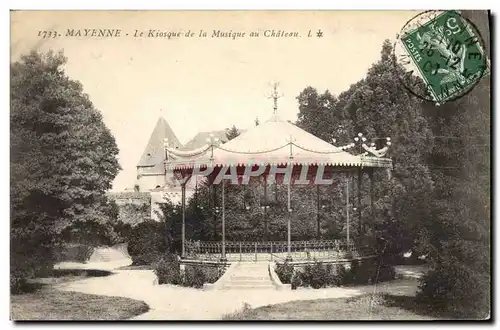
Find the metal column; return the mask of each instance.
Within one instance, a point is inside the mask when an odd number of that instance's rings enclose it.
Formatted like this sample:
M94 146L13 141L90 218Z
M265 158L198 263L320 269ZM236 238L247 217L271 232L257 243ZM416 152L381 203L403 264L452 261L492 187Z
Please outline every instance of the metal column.
M222 180L222 259L224 260L226 259L225 244L225 180Z
M181 253L182 258L185 258L185 213L185 198L186 200L185 192L186 186L185 188L186 183L185 183L181 185L181 193L182 213L182 255Z

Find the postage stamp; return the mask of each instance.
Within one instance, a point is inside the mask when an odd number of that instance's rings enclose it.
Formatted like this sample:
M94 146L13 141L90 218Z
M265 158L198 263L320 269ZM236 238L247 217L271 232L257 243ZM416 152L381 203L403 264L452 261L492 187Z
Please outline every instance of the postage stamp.
M413 94L439 104L459 98L469 92L485 76L489 74L489 62L484 50L484 42L479 32L473 23L461 15L458 11L450 10L446 11L428 11L420 14L410 20L402 29L398 37L398 41L394 49L398 63L404 67L406 77L402 81L407 89ZM425 83L427 89L423 92L417 88L410 78L413 75L419 76Z

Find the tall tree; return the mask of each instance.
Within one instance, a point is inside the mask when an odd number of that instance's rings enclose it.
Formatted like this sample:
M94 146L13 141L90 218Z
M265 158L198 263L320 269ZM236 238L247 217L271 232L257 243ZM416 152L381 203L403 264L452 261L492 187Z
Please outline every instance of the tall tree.
M118 149L113 136L103 123L101 114L94 107L79 82L69 79L62 69L67 59L60 53L41 54L33 52L11 65L11 133L11 263L13 272L26 275L29 269L35 270L45 265L50 266L53 245L71 236L93 235L91 226L81 224L92 222L99 228L109 221L109 207L105 192L111 188L111 183L119 169L117 158Z
M425 164L426 158L432 147L432 132L424 116L422 108L422 100L408 93L401 84L399 78L402 74L402 68L395 65L395 60L390 42L386 40L382 46L381 59L370 68L364 81L352 87L352 92L342 96L347 100L344 107L346 117L350 120L351 128L355 134L359 132L375 143L378 148L383 147L386 142L386 137L390 137L392 143L389 155L393 162L392 178L388 180L383 171L375 171L375 214L369 217L370 211L366 202L361 206L363 214L363 222L374 220L379 224L395 219L387 223L402 229L396 241L395 252L399 249L403 250L413 247L419 228L418 224L429 216L429 205L433 187L429 169ZM369 195L368 184L363 181L364 196Z
M337 128L339 125L337 113L333 111L337 102L337 98L327 91L320 95L315 88L309 86L302 91L297 98L299 105L299 111L297 125L303 129L326 141L330 141L333 137L332 128Z
M490 77L484 77L481 81L470 93L459 99L438 107L427 103L426 112L436 137L434 147L429 159L436 188L432 207L433 213L426 223L420 239L422 245L428 254L433 270L423 278L421 298L426 298L436 308L443 308L461 317L472 318L486 318L490 312L491 265L490 244L490 198L491 194L490 153L490 115L491 111L490 94ZM487 11L465 11L461 13L476 24L486 43L486 53L489 54L489 20Z

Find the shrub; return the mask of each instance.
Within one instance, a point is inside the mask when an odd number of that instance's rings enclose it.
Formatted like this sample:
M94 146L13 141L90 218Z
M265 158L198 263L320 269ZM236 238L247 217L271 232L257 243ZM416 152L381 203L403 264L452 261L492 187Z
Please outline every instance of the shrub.
M469 319L485 319L490 315L491 305L491 300L490 281L487 274L482 274L476 269L468 265L463 264L446 260L443 263L427 273L421 280L420 291L417 296L418 300L427 304L434 310L448 314L452 317L457 317Z
M158 284L173 284L178 285L182 283L180 268L180 264L175 255L166 255L158 260L158 261L154 263L154 272L158 279Z
M214 283L222 276L224 272L224 268L219 265L215 267L214 266L194 265L186 265L183 280L183 285L189 287L201 288L206 283Z
M10 262L10 285L11 293L19 293L32 290L31 285L28 285L28 280L38 276L43 276L51 271L55 262L52 248L38 245L31 242L24 243L17 240L11 239Z
M343 264L337 264L336 266L335 273L337 284L335 285L341 285L346 284L349 272L348 272Z
M382 282L387 281L394 280L396 276L396 273L394 267L390 265L381 265L379 271L378 276L379 277L374 280L377 282Z
M294 266L290 265L288 261L283 262L285 263L276 263L276 269L275 271L278 277L283 284L290 284L294 273Z
M302 273L300 272L296 272L292 275L291 282L291 289L294 290L301 286L303 286L303 282L301 276Z
M149 220L151 221L146 221L139 224L132 229L128 238L128 252L133 261L133 265L150 265L157 261L167 250L167 245L165 239L165 228L163 224L155 221Z
M12 294L16 294L21 293L25 291L27 291L28 286L28 282L27 279L29 276L23 272L17 271L11 271L10 278L10 289Z
M185 267L183 282L184 287L185 286L199 288L203 287L203 285L205 282L205 274L200 266L189 266L189 265Z
M201 288L206 283L214 283L224 274L225 268L221 265L214 266L196 265L186 265L183 272L181 272L180 263L177 256L169 254L162 257L154 264L154 272L158 279L158 284L171 284L189 287Z
M385 264L381 264L375 260L364 260L360 262L359 260L353 260L351 263L351 267L349 271L345 273L344 282L346 284L364 284L380 282L392 280L395 278L395 272L394 268L390 265Z
M332 269L331 265L326 266L321 263L316 261L313 265L309 265L309 264L304 267L304 271L302 272L301 277L304 286L310 286L316 289L326 286L334 282L334 275L331 273Z

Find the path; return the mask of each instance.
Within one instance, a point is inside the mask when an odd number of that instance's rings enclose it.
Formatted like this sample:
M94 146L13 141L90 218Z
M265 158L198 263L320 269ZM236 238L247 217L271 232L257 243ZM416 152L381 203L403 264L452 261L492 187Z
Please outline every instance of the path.
M279 291L272 289L254 290L250 289L234 290L224 290L204 291L192 288L187 288L168 285L154 285L155 276L152 270L114 270L115 274L105 277L90 278L74 282L59 284L58 288L62 290L111 296L120 296L144 301L151 307L150 311L134 318L133 320L201 320L220 319L224 315L241 309L245 303L249 304L252 308L296 300L304 300L348 297L362 294L370 291L373 286L368 286L352 288L330 288L317 290L309 289L302 289L291 291ZM102 263L98 264L90 263L79 267L92 269L103 267ZM107 270L120 264L116 261L114 266L108 265ZM416 288L416 281L415 288L409 287L410 292ZM404 293L407 294L408 284ZM62 265L67 268L72 265Z

